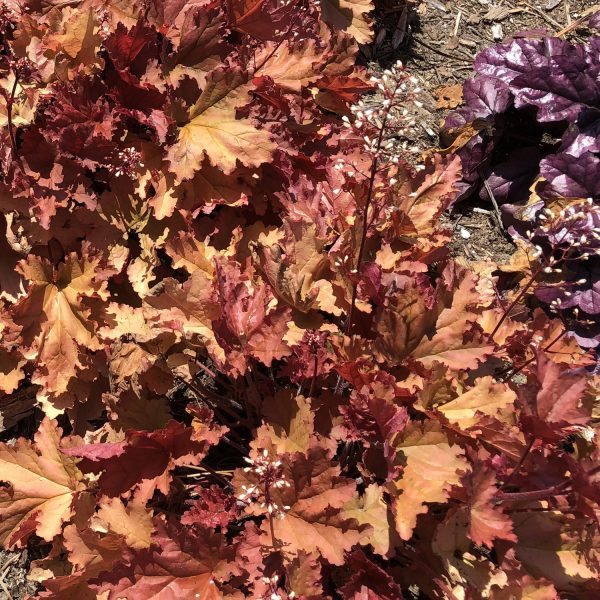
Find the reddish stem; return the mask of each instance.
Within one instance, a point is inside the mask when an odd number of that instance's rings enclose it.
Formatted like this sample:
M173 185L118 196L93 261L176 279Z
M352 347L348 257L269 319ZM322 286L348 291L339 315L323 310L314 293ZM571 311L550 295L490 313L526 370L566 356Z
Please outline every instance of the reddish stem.
M363 259L369 227L368 212L371 205L378 164L378 155L380 151L387 122L391 108L391 104L385 111L380 129L378 135L373 160L369 177L369 181L363 214L361 239L355 269L356 280L353 285L352 297L350 310L345 330L345 334L350 336L352 332L353 322L356 304L359 279L360 269ZM399 84L396 84L395 93Z
M12 119L12 110L14 103L15 96L18 83L18 76L15 70L14 75L15 77L10 96L6 98L7 106L7 121L9 134L12 148L16 158L18 161L19 156L18 151L14 129L14 125Z
M502 316L494 328L490 335L491 340L495 335L512 310L517 304L524 296L533 284L538 276L542 271L542 267L539 267L532 275L528 283L526 284L504 312Z
M311 398L313 397L314 389L317 376L318 364L318 351L316 347L315 349L314 364L313 366L314 370L313 375L311 381L308 397Z
M548 488L540 490L535 490L523 492L498 492L494 497L495 500L502 502L508 501L509 502L544 500L549 499L557 495L566 492L570 484L569 480L562 483Z
M532 275L529 282L527 284L520 292L506 310L490 335L490 339L492 340L494 336L511 311L522 298L533 284L540 273L547 267L560 264L566 260L566 252L562 250L562 256L556 261L549 260L539 267ZM570 232L575 222L571 222L566 229L560 240L557 241L555 248L564 241L566 237Z
M524 463L528 456L537 438L533 436L532 438L526 447L516 466L515 466L513 470L504 483L502 487L507 487L514 477L518 472Z
M278 547L278 541L275 535L274 526L274 518L272 513L268 513L269 525L272 545L273 549ZM271 499L269 486L269 482L265 480L264 488L264 492L265 502L268 511L268 508L271 504Z

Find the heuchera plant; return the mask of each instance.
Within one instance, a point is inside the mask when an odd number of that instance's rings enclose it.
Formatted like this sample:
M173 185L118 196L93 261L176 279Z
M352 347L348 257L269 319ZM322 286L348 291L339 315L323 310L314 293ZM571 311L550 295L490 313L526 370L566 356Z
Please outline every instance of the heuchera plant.
M499 203L505 203L506 219L528 259L522 263L537 273L534 288L537 298L552 305L575 333L581 344L592 348L600 344L600 331L597 320L600 309L600 259L596 257L600 248L599 208L600 186L598 175L600 164L600 38L594 36L585 44L574 44L558 38L519 39L484 50L475 61L476 76L464 84L465 105L446 119L444 138L461 157L466 185L471 188L482 180L481 197L487 199L491 193Z
M412 106L419 101L418 82L399 64L372 80L355 62L359 45L371 40L370 2L253 0L38 3L2 8L2 224L0 386L7 399L31 389L37 395L36 435L0 444L0 540L6 549L37 548L29 577L40 584L38 599L344 599L461 598L521 599L596 598L600 592L598 513L600 469L597 424L599 378L590 373L594 358L569 336L562 322L524 304L525 291L503 296L495 263L464 264L449 257L450 232L439 223L473 170L448 151L412 168L394 140L411 136ZM535 233L559 253L566 236L595 218L586 203L565 205L565 221ZM514 97L507 82L497 96Z

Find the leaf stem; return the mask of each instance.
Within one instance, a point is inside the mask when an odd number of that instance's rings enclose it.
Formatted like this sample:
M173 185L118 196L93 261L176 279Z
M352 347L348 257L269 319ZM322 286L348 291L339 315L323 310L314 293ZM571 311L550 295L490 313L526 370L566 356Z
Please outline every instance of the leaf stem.
M318 365L318 352L316 348L314 349L314 353L315 351L313 370L314 369L313 375L311 381L308 397L311 398L313 397L314 389L317 375Z
M273 548L277 548L279 546L279 542L275 535L274 524L274 517L272 512L268 512L268 516L269 526L271 538L271 543ZM267 507L267 512L271 504L271 499L269 486L269 482L265 480L264 487L264 491L265 503Z
M506 309L496 325L490 335L490 339L493 339L495 335L498 331L512 310L524 296L534 283L539 274L541 273L543 268L539 267L532 275L528 283L524 286L516 297Z
M518 472L524 463L537 439L534 435L530 441L527 445L525 449L518 462L514 468L511 473L503 484L503 487L507 487L514 477Z
M513 502L524 501L543 500L548 499L562 493L566 492L572 482L567 480L557 485L545 489L520 492L497 492L493 499L501 503L506 501Z
M14 77L15 77L11 91L10 96L6 97L7 109L7 122L9 134L13 151L17 160L19 160L19 156L14 129L14 126L12 118L12 111L16 94L16 90L18 85L18 73L14 69Z

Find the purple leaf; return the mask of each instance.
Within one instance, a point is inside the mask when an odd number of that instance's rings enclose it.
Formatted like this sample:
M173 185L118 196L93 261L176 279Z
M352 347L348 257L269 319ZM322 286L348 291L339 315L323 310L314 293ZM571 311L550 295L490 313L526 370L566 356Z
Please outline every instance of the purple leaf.
M474 66L475 70L481 74L500 79L508 85L518 76L524 73L528 73L537 68L548 65L549 60L543 53L544 41L535 39L517 39L508 44L499 44L483 51L477 56Z
M571 124L566 130L562 140L561 151L571 154L573 156L578 157L587 152L600 152L600 118L597 118L584 125L583 123Z
M538 108L538 121L545 122L568 120L575 121L584 110L598 111L600 107L600 85L598 79L600 64L593 42L590 46L571 44L567 41L556 38L545 38L541 40L517 39L508 44L501 44L483 51L476 60L475 67L481 74L497 78L508 84L515 97L515 106L519 108L530 105Z
M540 153L536 147L518 148L510 154L507 160L494 166L487 180L496 200L503 202L517 203L528 197L529 188L539 171ZM487 199L487 192L484 187L479 194L482 199Z
M577 342L582 348L597 348L600 344L600 324L597 322L591 322L588 320L584 322L576 321L569 323L569 327L572 331Z
M491 115L505 112L512 105L512 96L508 86L500 80L489 77L478 77L467 80L463 86L463 95L466 103L473 112L474 116L478 118L483 118Z
M507 85L497 79L489 77L477 77L466 80L463 86L463 95L465 102L465 106L449 114L445 123L445 128L454 128L462 126L476 119L483 119L506 111L512 104L512 95Z
M577 158L566 153L551 155L542 160L540 166L540 171L556 192L562 196L578 198L600 197L600 179L598 175L600 168L600 159L588 152Z
M600 314L600 273L596 269L593 277L597 278L593 281L588 281L588 287L574 292L572 298L571 296L573 306L578 306L585 312L593 315Z

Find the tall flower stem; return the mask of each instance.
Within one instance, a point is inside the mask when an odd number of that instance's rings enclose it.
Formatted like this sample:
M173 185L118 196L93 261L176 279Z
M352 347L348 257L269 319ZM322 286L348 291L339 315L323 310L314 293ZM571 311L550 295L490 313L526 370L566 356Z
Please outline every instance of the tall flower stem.
M355 278L353 285L350 309L345 329L345 334L349 336L352 335L360 275L361 268L364 256L370 223L369 222L369 211L372 204L376 178L380 162L380 156L390 113L393 106L393 100L390 100L386 106L384 103L384 111L374 147L372 147L373 157L368 182L367 192L364 206L362 214L362 227L360 237L360 242L355 265L353 271ZM391 91L391 98L394 99L403 79L399 78L396 82L394 87Z
M11 140L11 144L15 158L18 160L19 156L16 140L12 115L13 108L16 95L16 92L19 80L17 72L14 70L14 80L10 95L6 96L7 112L7 122L10 140Z

